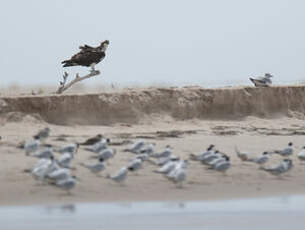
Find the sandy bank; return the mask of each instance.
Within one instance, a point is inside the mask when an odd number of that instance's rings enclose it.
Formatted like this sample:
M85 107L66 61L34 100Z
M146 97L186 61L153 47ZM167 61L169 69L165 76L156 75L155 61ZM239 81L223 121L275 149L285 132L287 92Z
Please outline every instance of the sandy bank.
M41 119L49 123L63 125L79 124L84 125L107 125L117 123L125 123L134 124L139 123L143 119L156 114L169 116L176 120L196 119L239 119L248 116L255 116L267 118L290 115L297 112L303 116L305 111L305 86L278 86L280 87L260 88L247 87L216 89L207 89L196 87L172 88L151 88L139 90L133 89L128 89L115 93L86 94L78 95L57 95L35 96L5 97L0 98L0 116L13 112L19 112L41 117Z

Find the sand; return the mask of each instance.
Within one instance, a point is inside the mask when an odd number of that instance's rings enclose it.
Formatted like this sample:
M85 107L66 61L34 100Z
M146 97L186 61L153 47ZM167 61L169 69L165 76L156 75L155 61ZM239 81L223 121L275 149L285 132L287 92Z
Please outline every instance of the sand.
M81 141L98 133L104 134L114 142L120 142L127 140L144 139L148 142L156 143L158 151L168 144L174 146L174 154L186 159L190 153L197 153L205 149L209 144L214 143L218 149L230 155L232 159L232 167L224 177L221 173L208 170L198 162L191 162L187 173L187 180L183 188L179 189L160 175L152 172L156 167L148 163L144 163L144 167L137 175L129 174L126 186L120 186L102 177L97 177L89 173L86 169L79 166L80 162L89 161L92 154L81 148L76 156L73 165L77 168L72 173L78 176L81 180L73 191L73 196L66 196L64 192L54 187L38 185L31 175L22 171L32 167L37 160L31 157L26 157L24 151L14 146L21 141L27 139L47 124L22 123L7 123L1 127L0 134L3 138L0 147L1 158L0 167L0 204L5 205L77 202L104 201L184 200L202 200L265 196L288 194L300 194L305 192L305 183L304 179L305 165L300 163L293 155L295 167L282 180L258 170L258 166L248 163L242 163L236 156L234 152L234 145L238 145L239 149L259 154L266 150L275 149L284 147L290 141L294 141L296 152L304 145L304 135L291 135L292 132L305 132L303 121L291 118L283 118L270 120L250 117L241 121L201 121L197 120L185 121L156 121L150 124L99 126L58 126L48 124L52 131L48 142L60 147L66 143L55 139L60 135L67 135L67 143ZM133 154L121 151L127 146L112 146L118 150L117 156L109 162L107 169L102 175L114 172L121 167L127 164L128 160L134 158ZM282 158L275 156L273 160L275 162ZM174 132L179 137L171 137Z
M110 125L119 123L138 124L143 121L149 120L153 117L167 116L179 121L194 119L206 120L208 119L235 120L239 120L249 116L254 116L262 118L272 118L284 116L290 116L305 119L305 102L304 98L305 92L305 85L299 86L281 86L265 88L242 87L238 87L215 89L208 89L197 87L148 88L144 89L126 89L115 92L107 92L91 94L46 95L30 96L12 96L0 97L0 116L8 115L8 122L12 119L10 116L12 112L17 112L33 116L49 123L60 125Z
M152 91L151 95L143 99L143 91L137 92L133 90L123 93L92 95L45 96L0 97L0 135L2 139L0 143L0 205L20 205L53 203L111 201L198 200L225 199L293 194L303 194L305 190L305 166L293 155L294 168L281 179L259 170L257 165L241 162L236 156L234 149L235 144L242 150L258 155L267 150L284 148L291 140L294 144L296 153L305 145L304 138L305 133L303 87L273 87L270 92L263 89L250 88L246 91L254 95L252 101L248 98L244 99L244 89L224 89L208 91L214 97L210 106L206 106L207 101L199 102L206 91L202 89L154 89L144 90L146 95ZM221 151L231 156L232 166L225 177L220 173L209 170L198 162L191 162L187 171L187 180L182 189L177 188L161 175L154 173L156 166L146 162L143 169L136 175L130 173L124 187L105 179L106 174L111 174L127 164L135 155L122 151L128 144L110 146L117 149L118 153L109 163L102 177L96 177L78 164L82 162L90 162L91 153L81 148L75 157L73 174L81 179L70 196L54 187L40 185L24 170L32 167L38 159L25 156L24 151L16 147L20 142L30 139L40 128L51 127L51 135L47 142L59 147L69 143L78 142L100 133L110 138L114 144L126 143L141 139L151 143L156 143L156 149L161 150L169 143L174 149L174 154L186 160L190 153L199 153L213 143ZM103 110L101 106L94 110L87 104L96 103L98 97L103 98L102 105L106 104L108 109ZM258 100L260 92L273 97L270 102L267 97ZM155 94L162 92L157 102L152 103ZM282 157L274 156L270 164L280 161ZM172 99L161 102L168 94L173 94ZM278 97L277 108L274 104L277 96L282 93L287 96ZM57 140L62 135L66 135L66 142ZM231 111L239 116L224 116ZM126 110L122 109L125 101L128 105ZM175 107L171 103L181 100ZM184 111L183 116L176 114L180 111ZM104 124L98 124L99 117ZM77 107L82 113L77 115ZM74 119L67 119L74 114ZM229 103L225 103L227 97ZM273 109L267 106L273 105ZM189 107L191 112L187 113ZM201 112L207 116L200 115Z

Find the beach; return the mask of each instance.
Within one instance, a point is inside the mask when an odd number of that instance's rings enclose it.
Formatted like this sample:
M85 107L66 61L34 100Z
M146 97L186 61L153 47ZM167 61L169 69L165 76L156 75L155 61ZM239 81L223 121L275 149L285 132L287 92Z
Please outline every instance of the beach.
M305 145L304 138L305 137L303 87L273 87L269 89L247 88L248 97L244 97L245 89L213 89L213 93L209 90L195 88L171 89L145 89L141 91L131 90L121 92L96 95L26 96L13 96L0 98L1 103L0 118L0 157L0 205L22 205L76 202L148 201L183 200L211 200L297 194L304 194L305 184L303 177L305 172L305 165L297 159L296 154ZM72 143L81 142L100 133L111 140L110 147L117 150L115 157L109 160L101 177L94 176L85 168L79 165L83 162L92 162L92 153L80 147L72 164L72 174L77 176L80 180L70 196L53 186L40 185L28 172L38 160L33 157L25 156L24 150L16 147L21 143L31 139L41 128L49 127L51 131L46 143L51 144L56 148ZM162 175L153 172L158 167L146 161L138 174L130 172L123 187L107 179L105 175L114 173L127 164L136 155L122 151L138 140L143 140L147 143L156 143L156 151L162 151L167 144L173 147L173 154L183 159L189 159L189 154L197 154L205 150L210 144L214 144L216 149L230 156L232 166L225 175L208 169L199 162L189 161L186 181L181 189L169 181ZM293 142L295 153L291 158L294 165L293 169L281 178L271 175L259 169L258 165L238 159L234 150L236 145L241 151L249 152L254 156L260 156L262 152L285 148L289 142ZM277 105L272 110L266 106L273 103L278 94L287 93L287 97L278 97ZM283 158L273 154L267 166L277 163ZM202 95L207 95L207 91L213 99L207 102ZM98 108L89 110L91 101ZM161 101L169 94L173 96L167 101ZM96 98L102 98L101 105L97 104ZM265 98L259 96L260 91L266 94ZM225 114L231 109L232 113L225 118ZM147 95L151 92L149 96L143 98L143 94ZM77 114L78 107L82 114ZM239 114L233 119L232 114ZM179 116L178 111L184 111ZM226 97L228 103L224 104Z

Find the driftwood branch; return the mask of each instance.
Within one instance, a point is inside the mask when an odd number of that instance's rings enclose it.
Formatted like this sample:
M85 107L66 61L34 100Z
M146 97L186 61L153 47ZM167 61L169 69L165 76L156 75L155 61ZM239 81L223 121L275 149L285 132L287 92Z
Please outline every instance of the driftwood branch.
M69 74L66 71L63 76L63 81L60 81L60 85L56 92L54 93L59 94L60 94L67 90L69 88L76 83L81 81L95 76L100 74L100 71L96 70L92 70L90 73L82 77L80 77L78 73L76 74L75 79L70 82L67 84L66 85Z

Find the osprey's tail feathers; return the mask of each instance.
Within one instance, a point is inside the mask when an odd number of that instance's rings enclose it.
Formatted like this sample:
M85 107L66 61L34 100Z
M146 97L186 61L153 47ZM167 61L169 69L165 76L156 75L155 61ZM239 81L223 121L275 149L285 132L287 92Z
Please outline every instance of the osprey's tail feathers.
M78 65L77 64L70 60L64 60L64 61L60 63L64 64L63 67L67 67L72 66Z

